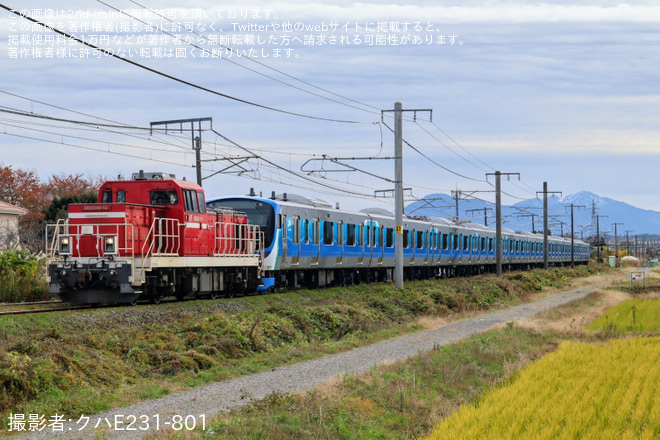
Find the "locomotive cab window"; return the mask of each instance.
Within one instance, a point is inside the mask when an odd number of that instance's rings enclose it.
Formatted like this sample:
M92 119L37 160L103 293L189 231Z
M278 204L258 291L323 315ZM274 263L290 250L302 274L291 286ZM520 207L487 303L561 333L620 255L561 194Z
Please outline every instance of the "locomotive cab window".
M197 195L196 191L192 190L183 190L184 195L185 207L186 212L193 213L198 213L199 211L198 204Z
M206 213L206 206L204 194L203 192L197 192L197 197L199 209L199 212L204 213Z
M150 204L155 205L174 205L178 203L178 198L176 190L152 190L150 194Z
M126 198L125 191L123 190L118 190L117 193L117 203L124 203L126 202Z
M112 189L108 188L104 190L102 194L102 203L112 203Z

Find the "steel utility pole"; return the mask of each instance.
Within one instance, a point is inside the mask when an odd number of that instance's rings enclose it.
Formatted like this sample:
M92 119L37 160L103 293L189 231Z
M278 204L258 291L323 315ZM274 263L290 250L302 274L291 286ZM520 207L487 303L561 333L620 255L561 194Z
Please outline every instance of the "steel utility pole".
M571 267L574 267L574 208L583 208L587 209L585 205L575 205L571 203L570 207L571 229Z
M483 207L485 208L480 208L467 210L465 211L466 213L479 212L483 211L484 215L484 226L488 227L488 223L487 214L489 210L492 211L492 208L491 208Z
M192 147L195 152L196 158L196 169L197 185L202 186L201 154L202 122L209 122L212 130L212 118L209 117L202 118L184 119L164 121L151 122L151 128L153 133L153 126L165 125L165 132L167 135L168 126L178 124L179 126L178 131L183 132L184 130L183 125L189 123L190 123L190 128L192 143ZM195 123L197 123L197 128L195 128ZM194 135L197 130L197 136Z
M632 232L634 232L634 230L627 230L625 231L626 235L626 255L634 255L630 250L630 241L629 234Z
M496 197L496 273L498 277L502 275L502 221L501 198L501 177L503 174L508 176L513 175L517 175L520 180L520 173L501 173L499 170L494 173L487 173L486 176L491 175L495 175L496 179L495 187Z
M603 217L609 217L606 215L595 215L596 221L596 232L597 254L597 262L601 264L601 247L600 228L599 224L600 222L600 218Z
M547 189L547 182L543 182L543 190L544 226L544 269L548 269L549 265L548 256L549 247L548 232L548 203L547 196L549 192ZM557 191L553 191L549 193L557 193L561 194L562 193Z
M624 225L624 223L620 222L619 223L615 222L616 223L613 223L615 230L615 267L618 267L618 241L617 226L620 225Z
M432 109L420 109L402 110L402 102L394 102L394 110L382 110L381 117L384 112L394 112L395 126L394 134L395 160L395 229L396 236L395 241L395 287L398 289L403 288L403 195L403 159L402 115L403 111L414 112L414 117L416 120L416 112L430 112L432 117Z

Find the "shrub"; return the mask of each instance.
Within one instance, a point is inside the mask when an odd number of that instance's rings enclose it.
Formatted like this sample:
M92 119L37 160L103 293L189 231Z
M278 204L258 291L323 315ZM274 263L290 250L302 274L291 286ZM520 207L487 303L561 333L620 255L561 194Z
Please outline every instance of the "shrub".
M46 289L45 269L46 261L44 257L36 256L25 250L0 250L0 302L16 302L41 300L47 298Z

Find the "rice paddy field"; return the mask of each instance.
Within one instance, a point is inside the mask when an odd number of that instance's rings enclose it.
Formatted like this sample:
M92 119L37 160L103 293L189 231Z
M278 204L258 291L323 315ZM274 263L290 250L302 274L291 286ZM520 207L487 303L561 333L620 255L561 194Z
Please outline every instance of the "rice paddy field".
M602 332L605 338L620 337L602 342L563 342L558 349L526 367L485 394L474 404L463 406L455 413L441 422L427 439L596 439L660 439L660 339L657 335L660 328L660 299L630 299L609 309L605 314L588 325L586 329Z

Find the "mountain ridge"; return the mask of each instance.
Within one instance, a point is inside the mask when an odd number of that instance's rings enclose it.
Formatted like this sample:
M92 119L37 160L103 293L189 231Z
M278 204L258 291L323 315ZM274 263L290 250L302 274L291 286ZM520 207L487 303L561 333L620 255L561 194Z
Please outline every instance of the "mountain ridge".
M562 197L552 195L548 197L549 227L553 235L565 235L570 233L570 208L572 203L575 233L578 238L588 238L598 233L602 236L611 236L650 235L660 234L660 212L636 207L627 203L610 198L601 196L589 191L580 192ZM533 198L510 205L502 205L503 228L531 232L543 231L543 199ZM441 193L434 193L407 205L404 212L408 215L414 215L452 219L456 217L456 201L452 196ZM478 199L462 198L458 201L459 211L457 219L494 227L495 222L495 204Z

